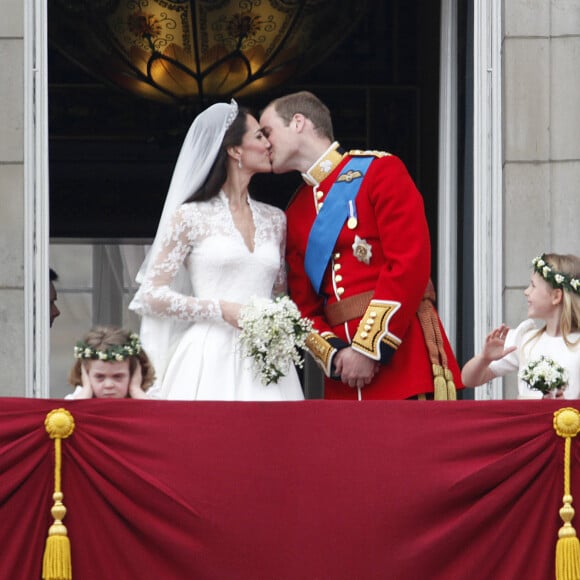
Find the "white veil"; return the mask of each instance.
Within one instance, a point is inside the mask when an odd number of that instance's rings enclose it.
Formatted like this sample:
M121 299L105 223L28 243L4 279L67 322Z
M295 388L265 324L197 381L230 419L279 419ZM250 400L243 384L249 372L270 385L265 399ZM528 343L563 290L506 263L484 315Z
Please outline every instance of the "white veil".
M238 108L236 101L232 99L230 103L217 103L207 108L195 118L186 135L176 163L154 241L136 277L137 283L142 284L167 232L167 228L173 214L206 180L219 152L225 133L237 116ZM150 396L156 396L174 345L190 323L144 315L142 319L140 334L141 342L155 369L156 379L154 386L150 390ZM176 276L171 288L185 294L191 293L191 286L183 265ZM128 308L140 312L144 311L140 287Z

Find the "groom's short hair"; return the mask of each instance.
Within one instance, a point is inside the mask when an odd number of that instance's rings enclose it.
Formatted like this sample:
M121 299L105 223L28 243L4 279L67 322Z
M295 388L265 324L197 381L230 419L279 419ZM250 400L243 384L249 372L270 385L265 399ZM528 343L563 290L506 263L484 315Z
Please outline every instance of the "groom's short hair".
M319 135L327 138L331 141L334 141L333 129L331 115L327 106L317 97L312 93L308 91L300 91L276 99L271 103L274 107L278 115L282 118L286 125L289 125L293 117L297 113L302 114L312 122L315 129Z

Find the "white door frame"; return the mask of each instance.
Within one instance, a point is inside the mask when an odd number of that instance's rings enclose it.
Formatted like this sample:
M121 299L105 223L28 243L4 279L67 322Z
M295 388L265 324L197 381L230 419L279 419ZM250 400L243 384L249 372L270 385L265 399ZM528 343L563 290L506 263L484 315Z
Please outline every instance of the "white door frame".
M457 0L441 0L440 62L440 79L438 189L438 273L437 304L439 313L452 346L456 349L457 323L457 226L458 214L457 210L458 190L457 178L458 172L457 93L458 83L457 40L458 19L457 8Z
M502 320L503 257L502 250L503 242L501 116L501 0L474 0L473 11L474 44L473 49L473 212L473 237L474 315L473 326L475 351L480 352L486 334ZM439 163L438 270L438 308L452 345L456 347L456 337L458 304L457 295L457 202L458 198L457 169L457 23L457 0L441 0L441 51ZM501 399L503 395L501 381L497 380L475 390L475 399Z
M46 0L25 0L24 5L24 218L24 294L25 354L25 394L29 397L49 398L49 320L50 316L49 293L49 225L48 134L47 5Z
M503 320L503 203L502 148L501 47L502 37L501 16L502 0L474 0L474 56L473 79L474 98L473 201L474 246L473 251L474 293L474 351L480 352L487 334ZM475 399L503 399L503 381L497 379L475 390Z
M25 234L24 262L25 266L25 300L26 396L49 397L49 237L47 4L46 0L25 0L24 8L25 96L24 140ZM502 299L503 276L502 271L503 220L502 203L501 98L501 0L474 0L473 10L474 42L473 88L474 92L474 251L473 258L474 290L474 343L476 352L480 350L486 333L500 322L503 316ZM438 300L439 312L454 347L456 339L457 315L457 137L457 0L441 0L441 53L439 167L438 267L439 271ZM475 391L477 399L502 399L502 388L499 380Z

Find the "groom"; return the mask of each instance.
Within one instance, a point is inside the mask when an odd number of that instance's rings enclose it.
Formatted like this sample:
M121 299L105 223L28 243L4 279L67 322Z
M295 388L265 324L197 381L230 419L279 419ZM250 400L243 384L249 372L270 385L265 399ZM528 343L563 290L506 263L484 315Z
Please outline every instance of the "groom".
M430 239L422 198L402 162L395 156L380 151L344 151L334 139L330 111L314 94L303 91L273 100L261 114L260 124L271 145L270 155L274 173L300 170L305 181L291 201L287 210L288 225L287 256L290 294L304 316L313 320L316 331L307 340L308 349L325 374L325 399L396 399L419 398L455 399L455 387L461 387L458 365L434 307L435 294L430 279Z

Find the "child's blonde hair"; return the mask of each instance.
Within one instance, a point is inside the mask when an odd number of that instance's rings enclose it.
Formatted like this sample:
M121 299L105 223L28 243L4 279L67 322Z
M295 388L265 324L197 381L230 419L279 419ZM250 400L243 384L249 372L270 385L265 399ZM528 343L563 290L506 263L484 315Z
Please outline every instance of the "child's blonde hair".
M580 331L580 289L576 292L563 287L563 306L560 319L560 327L564 340L568 346L577 345L579 340L571 342L568 337L570 333ZM551 253L544 256L547 263L557 272L562 273L571 278L580 279L580 257L570 254L559 254Z
M560 330L563 339L568 348L576 348L580 342L580 337L573 342L569 334L580 331L580 288L577 292L569 284L559 285L555 280L556 274L564 274L568 280L573 279L580 280L580 257L572 254L547 253L534 260L534 270L542 276L553 287L562 289L562 309L560 315ZM540 329L527 340L523 346L530 345L544 333L545 327ZM549 274L545 275L541 267L537 267L538 260L542 260L548 267Z
M106 360L113 362L117 360L128 360L130 373L132 377L139 361L141 365L142 379L141 389L145 392L153 383L155 376L152 364L144 350L140 346L135 354L128 354L133 352L133 347L138 340L137 334L115 326L98 326L91 329L75 347L75 355L77 359L69 374L68 381L74 387L82 384L82 376L81 367L85 361L96 360L104 360L96 353L120 353L120 358L116 359L107 356ZM86 351L87 357L80 354Z

